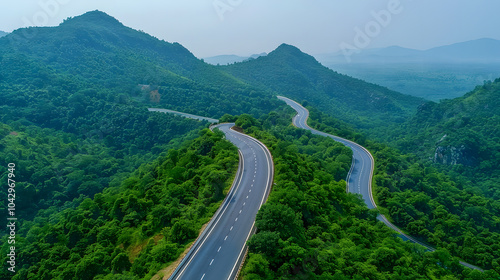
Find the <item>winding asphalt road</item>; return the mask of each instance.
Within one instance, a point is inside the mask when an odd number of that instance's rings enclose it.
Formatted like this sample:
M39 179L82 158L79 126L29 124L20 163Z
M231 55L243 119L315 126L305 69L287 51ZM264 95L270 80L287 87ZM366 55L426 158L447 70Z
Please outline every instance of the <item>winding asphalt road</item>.
M361 195L368 208L373 209L377 207L373 198L372 185L372 179L374 167L374 161L373 157L369 151L360 145L351 141L310 128L307 124L307 121L309 114L308 110L296 102L286 97L278 96L279 99L285 102L297 112L297 114L293 119L293 123L296 127L309 130L314 134L329 137L343 144L352 149L353 153L353 161L347 179L347 191L351 193L356 193ZM400 237L404 240L409 240L425 247L430 251L434 251L437 250L427 244L423 243L404 233L396 226L390 222L388 220L384 215L379 214L377 218L389 227L399 233ZM472 269L484 271L478 267L462 261L459 263Z
M331 138L338 142L339 142L352 149L353 153L353 159L351 168L346 179L347 183L347 192L360 194L368 207L371 209L376 208L376 205L371 194L371 185L373 172L374 162L372 155L363 147L358 144L348 140L310 128L307 124L307 120L309 115L309 111L298 103L286 97L278 96L279 99L284 101L296 111L297 111L297 115L293 119L293 124L297 127L311 131L313 134Z
M231 129L234 124L221 124L213 127L222 131L228 140L238 147L240 155L240 164L237 175L230 192L208 225L169 279L176 280L218 280L235 279L246 249L246 242L255 229L254 225L257 212L268 197L274 176L274 167L270 152L260 141Z

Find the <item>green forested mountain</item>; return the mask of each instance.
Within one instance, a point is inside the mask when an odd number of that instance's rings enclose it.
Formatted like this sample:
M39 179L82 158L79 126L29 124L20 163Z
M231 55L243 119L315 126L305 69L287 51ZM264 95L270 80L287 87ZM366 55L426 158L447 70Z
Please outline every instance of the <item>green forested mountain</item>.
M424 100L404 95L376 85L367 83L335 72L323 66L312 57L289 45L283 44L267 55L247 62L237 63L227 66L221 66L220 68L245 81L271 90L279 94L298 100L306 100L312 105L340 119L365 129L388 124L386 122L403 122Z
M445 100L439 103L430 102L420 106L415 116L402 126L392 129L392 133L385 134L390 136L387 140L396 144L403 151L415 153L425 160L432 162L438 166L450 171L457 176L461 176L474 183L480 192L496 199L500 199L500 168L500 113L500 78L493 82L488 82L462 97L450 100Z
M18 234L19 272L14 279L148 279L165 265L176 259L217 207L237 165L237 152L220 134L203 130L208 124L145 110L148 106L161 107L217 118L225 114L251 114L240 118L227 115L222 119L234 121L269 146L276 163L276 184L267 204L263 206L256 223L260 232L250 240L250 256L241 276L246 279L362 279L375 276L379 279L480 279L484 276L497 276L500 271L500 212L498 184L498 104L499 80L485 85L459 99L430 103L333 72L296 48L284 44L265 57L222 67L205 64L178 43L168 43L127 27L104 13L95 11L66 20L57 27L22 28L0 39L0 166L16 162L18 215L24 220ZM395 238L355 196L345 193L345 177L351 161L350 151L337 143L293 128L289 124L292 113L273 97L276 93L308 102L329 115L311 108L311 126L332 131L367 146L376 158L375 188L379 205L404 230L440 248L432 254ZM462 268L456 256L490 270L484 275ZM370 140L361 130L372 132L406 153ZM2 243L2 258L5 263L7 241ZM10 277L4 269L0 278ZM4 187L0 192L6 198Z
M379 207L392 218L393 222L412 235L439 248L444 248L452 254L486 269L500 270L500 246L498 242L500 238L499 169L499 109L500 79L490 82L459 98L438 103L430 102L419 107L415 115L402 124L389 126L385 129L379 128L378 132L387 144L383 144L358 137L358 141L371 150L375 158L374 189ZM350 129L335 120L312 110L310 124L318 129L327 130L353 138L353 133L346 133ZM399 151L390 147L397 147Z
M7 36L5 35L9 34L3 31L0 31L0 37Z
M194 138L190 131L199 129L207 124L158 113L147 112L146 106L165 107L203 115L218 117L227 112L239 113L250 112L257 115L268 112L274 105L270 94L253 89L234 78L199 60L179 44L171 44L124 26L115 19L98 10L65 21L57 27L29 28L19 29L0 39L0 123L2 127L0 151L2 165L15 160L19 165L18 174L22 183L18 189L28 197L33 199L36 203L24 203L20 209L25 219L30 219L36 216L38 210L61 206L80 197L90 197L106 188L116 175L131 172L141 164L153 159L166 149L174 147L184 138Z
M109 90L113 90L117 98L120 93L131 96L140 101L150 99L138 89L138 84L152 86L151 91L158 89L160 96L156 101L169 108L212 117L220 117L223 112L234 113L253 112L257 114L268 112L273 106L270 94L252 88L237 79L198 59L186 49L178 43L169 43L155 38L145 33L124 26L117 20L102 12L94 11L77 17L67 19L57 27L29 28L19 29L0 39L0 59L1 65L0 80L24 84L22 77L39 87L53 83L49 78L69 79L78 84L90 87L102 86ZM238 100L239 106L233 106L233 100ZM72 92L81 88L75 87Z
M387 208L394 221L416 236L441 247L445 247L452 252L466 260L486 268L500 269L500 253L498 241L500 237L500 174L499 163L500 147L498 143L500 135L499 101L500 93L500 78L493 82L488 82L462 97L437 103L431 102L421 106L415 116L399 127L391 127L386 134L388 143L397 145L402 152L416 154L400 158L387 150L378 154L378 162L391 162L384 168L379 168L379 174L375 178L378 196L382 206Z
M17 231L18 237L16 241L17 259L16 274L6 270L0 271L1 279L131 279L149 279L166 264L176 259L184 250L187 244L193 241L202 225L208 221L220 204L238 166L238 154L236 148L229 142L223 139L223 133L213 133L207 129L200 132L199 137L177 149L171 150L155 160L143 165L132 174L124 178L93 198L83 198L78 206L67 208L57 208L48 215L40 216L33 221L23 221ZM2 239L2 261L6 262L8 245L6 235ZM98 162L100 166L106 162Z
M68 20L56 27L19 29L0 39L0 164L16 163L16 215L22 222L22 228L17 230L18 266L18 279L53 279L57 278L90 279L101 272L103 262L119 266L109 268L115 275L130 269L139 276L155 272L165 263L179 255L182 245L178 248L171 243L189 241L214 210L221 197L221 189L236 160L220 160L221 167L210 163L216 154L206 154L220 137L206 137L196 143L202 146L198 165L195 143L179 152L188 158L173 156L172 161L183 160L165 168L173 181L155 193L173 205L168 209L153 209L161 198L148 195L142 202L140 196L144 186L132 180L127 187L119 187L125 179L141 165L154 160L187 139L194 139L207 123L147 111L147 106L164 107L202 115L218 117L225 113L247 112L258 115L268 112L275 105L271 94L251 87L199 60L179 44L170 44L124 26L115 19L96 10ZM168 253L153 258L146 242L170 234L161 230L172 226L175 238L161 243ZM107 216L105 206L98 210L100 194L108 198L115 210ZM124 213L118 215L120 220L126 215L126 220L119 231L116 227L117 208ZM194 189L192 195L200 198L200 204L187 195L184 188L188 185ZM109 236L110 228L113 233L120 231L125 237L118 242ZM2 253L7 251L5 227L2 231ZM222 149L223 156L234 148L226 144ZM0 278L10 279L11 273L5 270ZM135 260L137 268L127 267L126 263ZM8 200L1 200L0 208L5 210ZM158 211L168 216L158 221ZM7 181L7 173L2 172L1 179ZM3 188L0 193L6 197L7 188ZM147 219L147 211L154 211L152 216ZM132 252L123 252L130 244ZM180 191L176 184L184 182ZM184 221L176 224L175 217ZM160 178L162 184L170 179ZM102 258L103 253L112 258Z
M242 270L241 279L247 280L254 279L409 279L495 279L499 277L496 257L491 257L498 245L497 236L485 231L476 240L465 235L465 248L451 245L449 240L462 245L459 235L449 239L442 238L442 232L438 231L434 237L442 242L436 252L427 252L424 248L396 237L393 231L375 219L376 212L370 211L358 197L345 191L345 175L348 170L352 151L331 139L313 135L310 132L290 126L293 111L288 113L274 112L258 120L240 122L242 118L236 121L246 127L245 132L253 135L264 142L270 149L275 163L275 184L267 202L258 212L256 220L257 233L248 242L250 254ZM388 154L393 157L389 160L381 158L377 160L380 173L394 162L405 157L379 144L371 143L369 148L380 151L381 156ZM459 265L456 251L459 247L466 252L465 256L490 269L492 265L498 271L490 270L483 273L471 270ZM444 228L447 234L474 230L469 226L459 230L450 227L459 227L456 216L449 214L454 223ZM401 213L409 207L411 216L417 211L411 211L413 205L409 203L394 208ZM323 120L327 123L343 126L336 121L322 114ZM413 209L425 206L421 201L423 195L419 194L414 200L418 202ZM431 214L445 218L446 212L441 208ZM407 167L402 164L403 175L408 177ZM431 202L430 208L437 206L439 200ZM442 219L432 223L446 225ZM435 179L434 182L445 183L444 179ZM410 228L416 230L420 229L413 224ZM330 128L321 123L323 129ZM316 110L315 117L321 115ZM433 174L434 178L443 174ZM473 198L466 203L474 203ZM398 179L391 182L396 184ZM487 239L489 243L483 244Z
M487 273L500 273L500 204L498 200L483 192L478 188L478 184L466 177L456 172L451 172L442 166L428 161L408 152L404 153L384 143L363 138L356 141L362 143L373 155L375 159L375 168L373 180L373 188L375 200L379 210L395 224L404 231L420 240L432 245L436 248L490 271ZM323 131L335 134L341 133L352 140L355 133L348 133L349 129L337 120L311 107L311 114L310 126ZM474 278L468 278L463 274L458 279L497 279L491 276L479 275ZM491 185L497 189L499 185ZM496 180L495 176L490 179Z

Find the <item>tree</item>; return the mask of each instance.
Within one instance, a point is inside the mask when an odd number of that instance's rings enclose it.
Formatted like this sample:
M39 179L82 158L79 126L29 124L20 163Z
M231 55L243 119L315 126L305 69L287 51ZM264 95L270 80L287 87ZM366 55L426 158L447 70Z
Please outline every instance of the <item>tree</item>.
M127 254L123 253L120 253L113 259L111 263L111 267L113 271L113 273L122 273L123 271L127 271L131 268L131 264L127 255Z
M242 280L271 280L276 279L273 274L269 267L269 263L266 258L259 254L250 253L241 274Z
M248 245L251 252L262 253L271 258L273 258L281 247L280 244L280 237L278 232L261 231L256 234L252 236L248 242Z
M302 214L298 213L296 214L291 208L283 204L267 203L262 206L257 215L256 220L256 225L259 230L264 231L270 231L277 232L282 240L286 240L291 237L295 237L300 242L305 241L305 234L301 218Z

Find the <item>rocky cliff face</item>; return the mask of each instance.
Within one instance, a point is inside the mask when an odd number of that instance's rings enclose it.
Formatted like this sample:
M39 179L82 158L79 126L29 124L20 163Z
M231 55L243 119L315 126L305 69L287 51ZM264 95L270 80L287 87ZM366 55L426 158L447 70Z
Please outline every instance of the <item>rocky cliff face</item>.
M455 165L460 164L468 166L472 166L477 163L477 159L472 151L466 145L462 145L458 147L450 146L437 146L434 155L434 162L446 165Z

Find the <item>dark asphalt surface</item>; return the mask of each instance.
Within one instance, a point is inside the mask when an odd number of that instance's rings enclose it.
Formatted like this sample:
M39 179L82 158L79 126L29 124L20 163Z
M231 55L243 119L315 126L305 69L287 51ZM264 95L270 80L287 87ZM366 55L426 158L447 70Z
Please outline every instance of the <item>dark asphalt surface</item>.
M240 151L241 158L239 174L236 178L231 191L219 210L205 230L184 261L178 268L176 272L170 279L197 280L219 280L234 279L243 258L245 245L253 229L257 212L268 196L272 183L274 167L270 153L263 144L251 137L230 129L235 124L223 124L214 126L225 133L227 139L237 146Z

